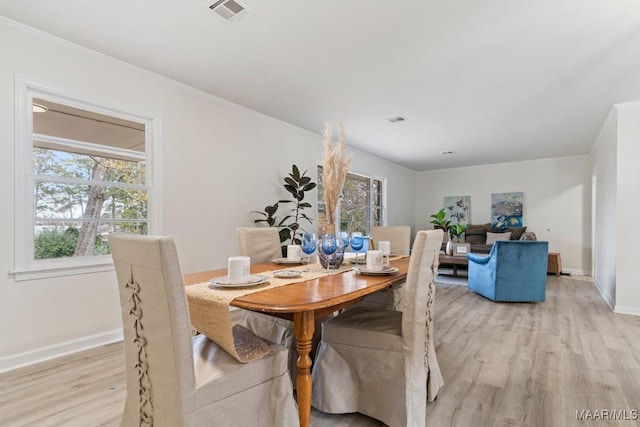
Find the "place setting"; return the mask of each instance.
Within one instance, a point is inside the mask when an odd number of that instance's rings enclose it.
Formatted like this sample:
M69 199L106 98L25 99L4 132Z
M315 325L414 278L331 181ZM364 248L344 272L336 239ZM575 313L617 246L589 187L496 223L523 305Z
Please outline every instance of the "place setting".
M287 257L273 259L272 262L276 264L291 265L304 265L309 263L310 256L302 257L303 247L300 245L287 245ZM314 244L314 251L315 249L315 242Z
M383 250L368 250L366 256L365 268L360 267L357 265L353 268L356 272L356 274L369 275L391 275L396 273L400 270L396 267L391 267L389 261L389 254L384 252Z
M238 288L256 286L269 282L269 277L265 275L250 275L250 257L242 256L235 256L228 259L228 264L227 275L213 278L208 281L210 285L212 285L218 288Z

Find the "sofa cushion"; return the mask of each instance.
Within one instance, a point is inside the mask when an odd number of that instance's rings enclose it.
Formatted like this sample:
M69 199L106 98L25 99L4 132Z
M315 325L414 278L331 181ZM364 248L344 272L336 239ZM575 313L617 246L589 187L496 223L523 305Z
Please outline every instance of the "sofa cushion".
M486 234L491 228L489 223L485 224L476 225L470 224L468 228L465 231L465 242L467 243L484 245L486 241Z
M510 240L511 236L511 232L509 231L510 232L499 233L487 232L486 244L489 245L493 244L495 241L504 240Z
M493 245L479 244L471 244L471 252L474 253L488 254L491 250Z
M527 241L536 241L537 239L537 237L535 233L533 232L524 232L520 238L520 240Z

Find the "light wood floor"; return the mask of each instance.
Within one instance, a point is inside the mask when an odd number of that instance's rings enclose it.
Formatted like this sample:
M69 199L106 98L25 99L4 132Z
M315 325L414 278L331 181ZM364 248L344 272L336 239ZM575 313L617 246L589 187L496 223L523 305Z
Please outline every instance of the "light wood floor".
M628 419L634 416L631 410L640 410L640 317L612 314L591 282L574 278L549 276L546 302L537 304L494 303L471 292L464 286L439 284L437 288L435 322L436 350L445 382L436 401L428 405L428 426L591 426L640 426L640 421L576 420L576 410L625 411ZM118 426L125 394L122 344L118 343L79 353L0 375L0 426L71 426L75 427ZM312 421L314 427L342 426L347 427L381 426L379 422L358 414L328 415L313 410Z

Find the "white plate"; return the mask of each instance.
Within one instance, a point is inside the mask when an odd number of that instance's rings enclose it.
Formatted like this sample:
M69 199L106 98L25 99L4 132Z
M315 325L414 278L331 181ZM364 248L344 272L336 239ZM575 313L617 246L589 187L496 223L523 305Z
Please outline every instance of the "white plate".
M399 268L395 267L391 267L391 268L384 269L380 271L372 271L365 269L359 269L359 273L365 275L390 275L398 272Z
M277 264L294 264L299 265L308 263L306 259L294 260L290 260L286 258L276 258L271 261Z
M303 274L299 271L295 270L281 270L273 272L273 273L275 277L288 279L291 278L295 278L303 276L301 275Z
M260 285L269 281L269 277L262 275L251 275L247 283L235 284L229 283L229 280L228 276L222 276L214 278L209 280L209 283L217 287L244 287Z

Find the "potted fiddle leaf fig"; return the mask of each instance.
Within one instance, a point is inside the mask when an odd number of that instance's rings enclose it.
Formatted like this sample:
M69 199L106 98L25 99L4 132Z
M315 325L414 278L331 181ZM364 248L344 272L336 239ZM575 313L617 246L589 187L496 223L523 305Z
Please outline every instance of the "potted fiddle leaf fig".
M431 220L430 223L434 225L434 228L439 228L443 230L448 235L451 225L451 221L446 219L446 210L442 207L437 213L430 215Z

